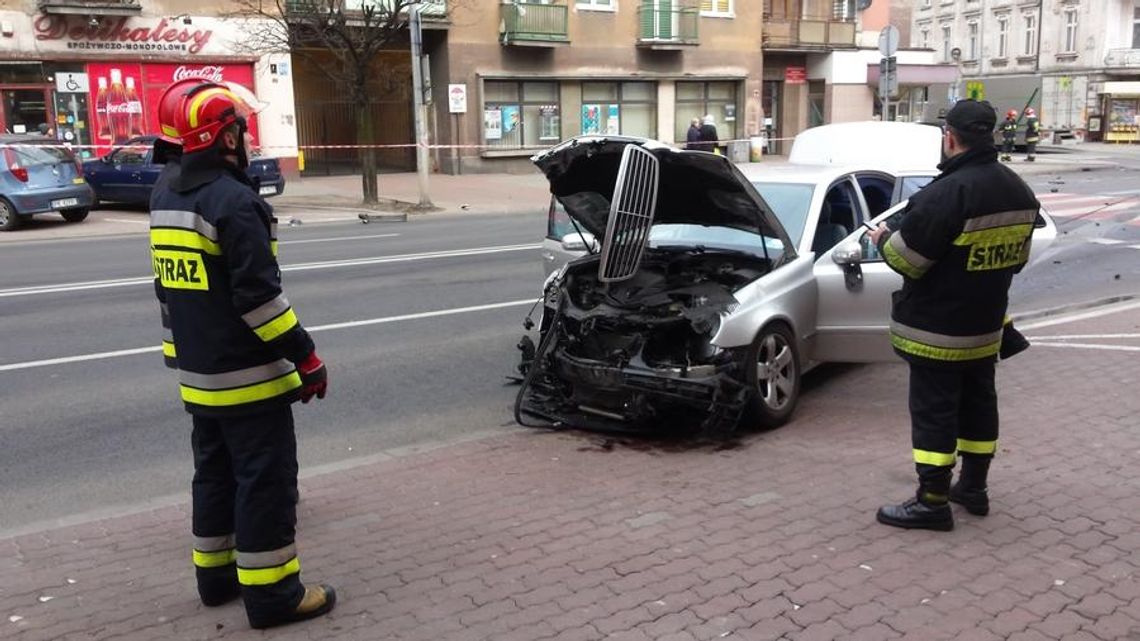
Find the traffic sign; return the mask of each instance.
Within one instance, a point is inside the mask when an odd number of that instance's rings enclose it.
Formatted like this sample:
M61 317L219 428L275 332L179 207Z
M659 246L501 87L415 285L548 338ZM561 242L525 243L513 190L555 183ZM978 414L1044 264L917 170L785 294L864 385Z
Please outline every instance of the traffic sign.
M895 55L897 51L900 37L899 31L894 25L889 25L881 30L879 36L879 50L882 56L886 57L890 57Z

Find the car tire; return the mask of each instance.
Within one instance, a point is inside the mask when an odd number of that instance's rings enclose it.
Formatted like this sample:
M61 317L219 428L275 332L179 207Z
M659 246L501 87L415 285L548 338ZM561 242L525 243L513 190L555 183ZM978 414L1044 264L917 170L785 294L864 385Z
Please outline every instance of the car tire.
M14 207L6 199L0 198L0 231L11 231L16 229L22 225L22 218L16 212Z
M78 208L72 209L61 210L60 213L64 220L68 222L75 223L80 222L86 219L89 213L89 209L85 208Z
M793 332L785 323L773 322L763 328L747 353L748 380L754 391L745 414L745 425L763 428L773 428L785 424L793 413L798 400L801 384L801 365Z

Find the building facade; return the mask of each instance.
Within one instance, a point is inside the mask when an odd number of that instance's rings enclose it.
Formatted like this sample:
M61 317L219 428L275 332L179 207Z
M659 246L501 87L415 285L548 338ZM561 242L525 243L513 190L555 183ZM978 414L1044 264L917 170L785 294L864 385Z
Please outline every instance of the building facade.
M289 54L259 55L242 50L240 24L220 18L230 3L174 0L141 3L137 0L10 0L0 3L0 130L13 133L45 131L75 148L82 159L98 156L136 136L157 133L157 102L162 90L174 80L191 77L239 83L259 96L265 107L250 123L255 142L269 155L280 157L286 171L295 169L297 142L294 123L292 83Z
M1044 128L1056 134L1055 139L1072 136L1094 140L1140 142L1140 0L917 0L912 13L912 45L932 48L940 61L955 66L958 72L957 96L986 98L1001 112L1032 106L1037 110Z

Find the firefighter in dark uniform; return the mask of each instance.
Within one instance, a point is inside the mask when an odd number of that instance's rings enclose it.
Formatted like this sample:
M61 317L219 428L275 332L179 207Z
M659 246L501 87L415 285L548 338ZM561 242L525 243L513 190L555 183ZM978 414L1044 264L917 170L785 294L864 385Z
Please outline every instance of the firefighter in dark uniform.
M295 545L298 464L291 403L326 396L327 371L281 288L272 209L254 191L244 170L248 165L245 102L224 85L202 81L169 87L159 101L174 123L166 135L176 134L182 145L178 168L151 197L151 253L160 301L168 310L173 339L163 352L178 368L182 400L193 421L193 557L200 599L207 606L217 606L242 596L250 625L258 629L314 618L332 610L337 596L328 585L304 587Z
M896 232L882 226L870 234L889 266L904 277L903 288L894 295L890 338L895 351L910 364L909 408L911 413L913 454L920 483L915 498L879 509L878 521L899 527L950 530L954 524L948 501L960 502L971 514L988 514L987 473L998 439L998 410L994 376L996 359L1002 346L1011 279L1028 261L1032 229L1040 206L1030 188L1009 169L999 165L992 138L997 115L988 103L963 99L948 112L943 137L944 160L939 177L912 197ZM959 481L951 489L952 471L958 455L963 460Z
M1029 108L1025 110L1026 118L1026 139L1027 162L1034 162L1036 149L1038 143L1040 139L1040 123L1033 108Z
M1018 126L1018 112L1015 110L1009 110L1004 121L1001 125L1001 130L1003 142L1001 160L1008 162L1012 160L1012 155L1014 148Z

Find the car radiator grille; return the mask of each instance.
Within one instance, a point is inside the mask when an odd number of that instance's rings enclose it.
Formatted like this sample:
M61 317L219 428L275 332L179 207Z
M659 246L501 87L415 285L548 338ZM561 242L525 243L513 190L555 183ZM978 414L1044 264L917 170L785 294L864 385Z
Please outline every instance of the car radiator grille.
M656 205L659 173L658 159L649 152L636 145L629 145L624 149L613 196L599 268L598 279L603 282L616 282L630 279L637 270L652 224Z

